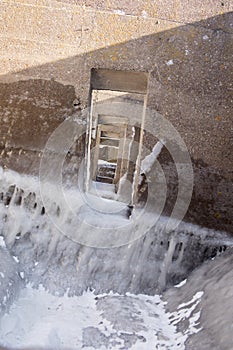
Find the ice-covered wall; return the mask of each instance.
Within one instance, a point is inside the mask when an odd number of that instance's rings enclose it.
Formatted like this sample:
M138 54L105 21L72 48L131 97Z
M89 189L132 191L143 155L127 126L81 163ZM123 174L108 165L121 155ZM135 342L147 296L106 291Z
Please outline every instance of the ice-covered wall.
M180 288L173 288L165 293L165 300L168 301L167 307L169 311L175 311L177 320L176 324L179 330L185 329L185 318L182 318L183 308L188 304L190 308L195 304L194 300L190 303L192 296L201 290L203 294L201 301L196 310L200 313L199 326L200 331L189 338L186 343L185 350L216 350L223 349L230 350L232 347L232 326L233 322L232 303L233 294L232 279L233 278L232 265L233 260L232 249L229 249L227 252L211 261L207 262L193 272L189 277L186 284ZM176 313L177 307L182 300L183 307L180 306Z
M10 309L9 308L13 302L17 297L21 288L24 284L21 276L20 275L20 271L18 267L18 263L14 259L9 253L5 246L4 242L3 237L0 237L0 316L1 316Z
M93 248L77 243L60 232L51 220L60 217L68 227L71 233L76 229L76 223L71 216L66 213L64 208L59 206L48 191L47 208L52 209L48 217L40 197L38 178L19 174L11 171L1 171L0 183L2 191L0 195L1 229L0 234L4 236L7 247L12 255L17 256L19 260L18 266L19 270L24 272L24 279L37 286L41 283L50 291L62 294L68 289L70 294L80 294L85 290L89 288L94 290L98 293L113 290L121 293L126 292L153 294L157 290L180 281L188 275L192 270L206 259L216 255L232 245L232 241L226 233L213 231L188 224L182 223L176 231L168 234L164 232L164 224L167 218L161 217L159 222L140 238L133 242L117 248ZM99 214L102 221L106 220L106 226L114 217L110 218ZM88 232L80 226L78 232L85 237ZM117 216L124 224L128 219L123 216ZM77 198L80 194L74 188L73 196ZM114 228L111 229L114 235Z
M73 102L79 100L82 109L88 105L91 68L104 68L112 70L145 71L149 73L148 96L148 106L157 111L169 120L178 131L186 144L195 169L195 183L192 201L186 218L190 222L211 228L232 231L232 185L230 133L231 127L231 86L232 80L230 75L232 52L232 2L217 0L208 1L192 0L185 3L180 0L138 1L134 2L122 1L116 3L112 1L58 1L30 0L26 1L7 0L0 3L2 34L0 39L2 51L0 62L0 110L1 126L0 143L1 165L21 172L38 174L39 162L47 139L57 126L68 116L77 115L77 105ZM165 157L158 159L167 170L167 178L170 182L169 197L171 201L175 198L176 175L169 161ZM69 154L69 161L78 164L78 159L83 157L83 141ZM148 134L145 138L145 144L151 151L155 143ZM148 125L149 130L156 130L156 125Z

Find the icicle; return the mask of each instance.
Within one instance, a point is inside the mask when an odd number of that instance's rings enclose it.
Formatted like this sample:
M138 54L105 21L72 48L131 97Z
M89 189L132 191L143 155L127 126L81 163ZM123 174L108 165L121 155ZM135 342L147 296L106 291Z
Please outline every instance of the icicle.
M151 169L153 165L157 159L162 150L162 149L164 145L164 141L160 140L162 141L158 141L153 148L152 152L143 159L141 163L141 173L145 173L144 174L148 173Z
M165 289L166 283L167 274L170 266L172 262L172 258L176 247L177 242L177 238L176 234L173 234L169 242L169 246L163 262L162 265L161 272L158 281L158 285L161 292Z

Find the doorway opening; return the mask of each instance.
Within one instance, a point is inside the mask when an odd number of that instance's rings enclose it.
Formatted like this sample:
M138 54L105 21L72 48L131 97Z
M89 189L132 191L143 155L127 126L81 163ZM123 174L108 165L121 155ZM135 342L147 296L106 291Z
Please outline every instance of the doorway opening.
M128 121L124 118L120 118L112 116L99 116L98 120L96 141L94 162L94 166L93 181L113 184L117 184L124 171L123 167L124 151L125 144L126 139L127 123Z
M147 95L147 90L148 74L144 72L135 72L115 71L103 69L92 69L91 74L90 105L90 110L87 128L86 157L86 182L85 191L92 192L98 190L98 195L104 198L113 199L133 205L135 201L139 176L139 172L141 152ZM126 103L137 103L139 114L132 120L131 116L126 113L122 115L115 109L110 110L108 105L114 102ZM108 106L105 111L105 104Z

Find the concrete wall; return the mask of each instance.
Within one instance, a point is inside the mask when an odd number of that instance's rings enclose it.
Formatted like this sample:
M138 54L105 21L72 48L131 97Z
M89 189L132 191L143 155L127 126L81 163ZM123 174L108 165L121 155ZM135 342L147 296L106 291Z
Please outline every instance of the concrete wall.
M232 223L232 147L231 130L232 124L231 107L232 99L231 90L232 32L232 7L230 0L223 1L191 0L186 2L179 0L139 1L99 1L7 0L0 3L1 28L0 43L2 49L0 61L0 112L1 124L0 143L1 165L26 173L38 173L41 153L50 134L67 116L78 114L73 105L75 98L81 99L81 109L87 106L89 93L91 68L102 68L150 72L148 105L171 121L186 143L192 159L195 173L195 186L192 201L185 220L217 229L231 231ZM169 183L169 194L173 193L177 181L175 171L168 156L164 155L160 157ZM83 149L81 144L75 156L81 157ZM175 196L171 196L167 207L172 206Z

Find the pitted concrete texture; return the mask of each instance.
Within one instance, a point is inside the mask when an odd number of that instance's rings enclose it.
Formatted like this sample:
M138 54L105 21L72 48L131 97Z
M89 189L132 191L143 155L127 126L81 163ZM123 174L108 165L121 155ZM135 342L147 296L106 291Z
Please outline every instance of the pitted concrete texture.
M205 1L193 0L184 5L182 1L175 1L169 0L156 2L148 1L122 2L105 1L55 1L41 0L36 2L31 0L26 1L2 1L0 5L1 15L1 38L2 56L1 73L11 72L69 57L86 52L114 45L144 36L165 31L191 23L195 26L220 31L232 32L229 19L225 16L231 10L230 1ZM119 60L123 53L112 54L112 61ZM210 18L214 19L206 23Z
M100 0L57 0L61 3L66 3L89 7L94 9L113 12L114 11L122 15L129 15L157 18L165 19L187 23L194 20L194 21L204 19L233 10L233 6L230 0L224 1L220 1L212 0L208 1L208 7L206 1L196 0L192 0L185 3L181 0L159 0L155 2L150 0L143 1L139 0L134 1L132 0L128 1L122 0L116 2L112 0L106 0L108 1Z
M202 225L228 231L232 228L231 194L232 190L232 141L231 137L232 117L232 102L231 91L232 87L231 66L233 49L232 40L232 1L206 1L192 0L184 4L181 0L151 1L71 1L26 0L6 1L0 3L1 20L0 97L0 108L1 128L0 141L1 165L23 172L38 173L40 157L47 139L54 129L69 115L78 116L78 111L74 109L73 100L79 97L82 109L88 105L91 68L101 68L149 72L148 105L166 117L178 131L188 147L195 169L195 185L192 203L187 219ZM176 183L176 174L171 178L173 171L165 159L163 164L168 170L168 176L172 185ZM75 163L83 154L83 145L81 142L73 153ZM174 190L169 200L175 199ZM147 126L154 130L156 125Z

